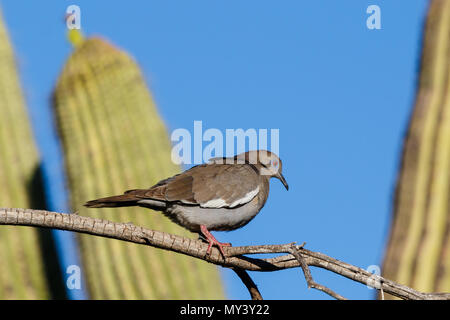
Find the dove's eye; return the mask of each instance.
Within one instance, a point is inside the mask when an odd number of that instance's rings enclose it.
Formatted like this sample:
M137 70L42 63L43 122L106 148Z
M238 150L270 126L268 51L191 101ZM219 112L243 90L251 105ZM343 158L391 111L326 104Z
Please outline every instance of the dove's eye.
M280 163L276 160L272 160L271 162L271 166L277 168L279 164Z

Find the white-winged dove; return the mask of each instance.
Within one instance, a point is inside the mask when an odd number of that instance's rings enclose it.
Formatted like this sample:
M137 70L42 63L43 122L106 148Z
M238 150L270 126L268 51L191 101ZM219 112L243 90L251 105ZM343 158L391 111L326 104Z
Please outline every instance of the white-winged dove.
M216 245L225 257L222 246L230 246L231 244L218 242L209 231L230 231L244 226L257 215L264 205L268 197L269 189L269 181L271 177L278 178L288 190L288 185L282 174L282 164L277 155L269 151L258 150L243 153L230 158L213 158L206 164L199 165L167 179L161 181L148 189L138 189L126 191L124 194L90 201L84 205L90 208L140 206L163 212L166 216L176 223L189 230L203 235L209 243L207 253L209 254L212 246Z

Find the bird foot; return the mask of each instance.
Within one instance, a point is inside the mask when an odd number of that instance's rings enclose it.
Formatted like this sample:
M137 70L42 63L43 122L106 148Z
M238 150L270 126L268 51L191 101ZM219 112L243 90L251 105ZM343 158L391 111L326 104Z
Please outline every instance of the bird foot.
M232 247L231 243L222 243L217 240L208 230L205 225L201 225L200 228L201 231L203 236L205 237L208 244L207 253L209 256L212 246L216 246L219 250L223 257L226 258L226 256L224 252L223 247Z
M231 243L222 243L216 240L217 239L211 240L208 239L209 244L207 250L207 254L210 254L211 249L213 245L217 247L221 253L224 258L226 258L226 256L224 252L223 247L230 247L232 246Z

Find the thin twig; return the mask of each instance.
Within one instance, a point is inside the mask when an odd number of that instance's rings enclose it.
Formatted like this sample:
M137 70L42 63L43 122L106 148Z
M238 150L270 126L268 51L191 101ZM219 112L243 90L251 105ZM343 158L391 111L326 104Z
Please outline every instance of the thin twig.
M251 278L246 270L238 268L232 268L232 270L236 273L247 288L252 299L253 300L263 300L262 296L259 290L254 282Z
M308 288L313 288L324 292L338 300L347 300L346 298L338 294L332 290L325 286L321 285L314 281L308 265L306 261L298 251L302 249L297 248L294 244L291 247L291 252L297 260L299 262L300 266L303 271L307 284Z
M223 258L217 248L213 247L210 254L206 254L208 245L202 241L148 229L128 223L116 223L111 221L76 215L39 210L0 208L0 225L16 225L49 228L77 232L141 244L176 252L206 261L210 263L229 268L239 268L249 271L269 272L290 268L301 267L300 263L292 253L292 244L248 246L240 247L228 247L224 248L227 259ZM330 257L318 252L302 249L301 253L308 266L314 266L328 270L352 280L379 289L373 283L373 274L365 270ZM390 280L377 277L384 292L403 299L432 300L450 300L450 293L423 293ZM286 253L286 255L264 259L251 258L243 255L255 253Z

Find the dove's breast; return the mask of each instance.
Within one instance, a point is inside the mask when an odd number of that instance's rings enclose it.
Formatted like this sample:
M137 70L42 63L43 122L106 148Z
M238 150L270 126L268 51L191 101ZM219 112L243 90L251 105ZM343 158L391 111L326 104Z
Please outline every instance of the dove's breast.
M252 200L242 205L231 208L224 207L222 208L205 208L197 206L190 206L174 204L163 213L176 223L184 227L193 232L200 232L200 225L205 225L208 230L225 231L233 230L241 227L245 225L257 215L264 205L267 199L267 193L260 191Z

